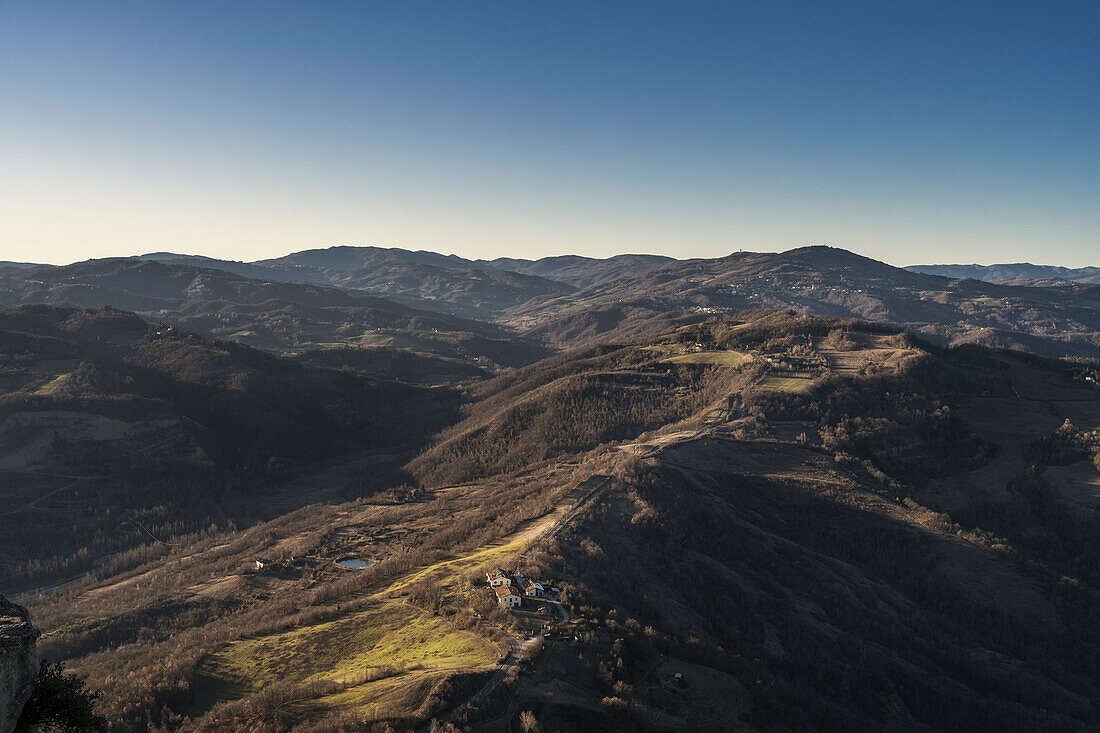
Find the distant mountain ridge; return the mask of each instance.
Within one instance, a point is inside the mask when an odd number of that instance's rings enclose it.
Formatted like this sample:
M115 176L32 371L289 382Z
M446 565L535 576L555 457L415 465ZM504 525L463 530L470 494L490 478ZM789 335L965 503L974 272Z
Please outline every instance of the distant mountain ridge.
M488 360L498 366L518 366L553 350L636 339L677 324L695 323L747 309L776 308L829 317L865 319L903 327L941 344L971 344L1020 349L1055 357L1100 358L1100 284L1085 282L1089 270L1032 266L934 266L956 275L921 272L922 267L900 268L838 248L812 245L777 253L737 252L723 257L680 260L654 255L623 255L602 259L573 255L537 259L507 258L476 260L433 252L389 248L337 246L250 263L163 252L56 267L0 270L0 303L40 302L108 305L133 310L206 333L267 347L393 346L450 358ZM461 348L444 332L474 334L481 340L476 347L463 335Z
M1003 282L1014 281L1023 284L1028 281L1042 285L1053 283L1059 280L1063 281L1100 284L1100 267L1091 266L1076 268L1026 263L983 265L974 264L912 265L905 268L910 271L959 279L968 278L990 282Z
M594 258L577 255L552 256L534 260L518 258L477 259L473 260L454 255L445 255L425 250L413 251L397 248L335 246L328 248L301 251L279 258L258 261L253 264L277 267L318 268L338 270L355 270L360 268L398 262L460 270L504 270L554 280L578 287L582 287L612 278L653 268L676 260L670 257L655 255L623 254L605 258Z
M723 258L675 261L636 276L586 288L571 294L534 300L509 312L513 322L544 334L547 341L562 343L556 332L584 333L583 344L639 333L639 323L650 320L667 326L670 314L695 314L700 318L754 308L778 308L831 317L852 317L898 325L941 343L980 343L988 346L1018 348L1054 356L1100 356L1100 287L1070 282L1061 287L1033 288L923 274L896 267L841 249L815 245L776 253L736 253Z
M15 271L35 269L42 266L34 263L4 261L0 261L0 273L6 270Z

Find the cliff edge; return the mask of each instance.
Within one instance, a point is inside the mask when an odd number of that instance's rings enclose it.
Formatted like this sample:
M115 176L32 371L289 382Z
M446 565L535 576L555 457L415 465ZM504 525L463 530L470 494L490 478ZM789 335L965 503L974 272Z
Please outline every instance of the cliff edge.
M9 733L14 729L24 705L31 693L39 668L39 662L36 645L39 632L31 624L26 609L0 596L0 733Z

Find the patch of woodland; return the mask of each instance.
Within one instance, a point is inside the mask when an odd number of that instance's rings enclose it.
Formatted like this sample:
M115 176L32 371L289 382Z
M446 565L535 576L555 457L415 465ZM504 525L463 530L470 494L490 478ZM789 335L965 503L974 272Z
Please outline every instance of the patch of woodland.
M926 353L902 363L894 373L869 376L834 374L820 378L807 392L755 391L745 396L745 410L766 419L808 421L818 425L826 450L869 460L878 471L897 479L944 475L978 468L995 455L996 447L969 429L957 410L958 401L992 387L984 377L959 368L937 354Z
M652 352L630 347L601 347L576 354L552 358L490 381L476 393L482 397L466 408L467 418L439 434L434 444L408 465L409 472L426 485L457 483L585 453L607 443L632 439L642 434L691 417L727 394L736 374L723 369L691 364L656 364Z

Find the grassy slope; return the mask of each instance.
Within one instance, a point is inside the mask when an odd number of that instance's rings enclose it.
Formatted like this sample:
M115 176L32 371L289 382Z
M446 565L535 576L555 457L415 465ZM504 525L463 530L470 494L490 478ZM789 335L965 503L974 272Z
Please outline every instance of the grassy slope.
M683 354L666 358L662 362L682 364L698 364L721 365L735 368L741 365L745 359L746 354L730 350L721 351L707 351Z
M455 673L476 673L494 669L500 657L490 644L472 632L456 629L443 619L428 615L403 601L398 595L411 586L429 579L443 588L455 588L459 597L477 591L463 577L472 570L500 562L520 552L562 515L559 508L502 540L410 571L370 592L371 605L367 609L334 620L303 626L285 632L234 641L203 660L195 679L196 711L201 713L217 702L238 699L277 682L302 683L329 679L348 688L312 701L311 705L356 707L387 718L410 715L418 706L411 703L424 686ZM385 679L372 679L381 672Z
M497 653L485 640L470 632L456 630L444 621L398 601L381 598L376 606L346 617L281 633L233 642L206 660L198 675L198 706L203 709L218 701L238 698L276 682L298 683L325 680L352 685L376 668L391 667L404 671L418 670L409 681L427 676L437 677L453 671L484 671L496 666ZM344 694L329 702L338 704L354 697Z

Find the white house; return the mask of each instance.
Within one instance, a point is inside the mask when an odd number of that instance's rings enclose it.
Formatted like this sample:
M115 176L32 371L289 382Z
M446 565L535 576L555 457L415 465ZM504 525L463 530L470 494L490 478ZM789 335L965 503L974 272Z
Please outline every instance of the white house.
M532 597L546 597L545 587L540 583L529 579L524 583L524 591L527 596Z
M522 603L522 597L512 588L511 584L493 586L497 596L499 605L503 608L512 608L519 607Z
M487 579L490 586L495 588L504 585L512 585L512 580L502 569L497 569L487 573Z

